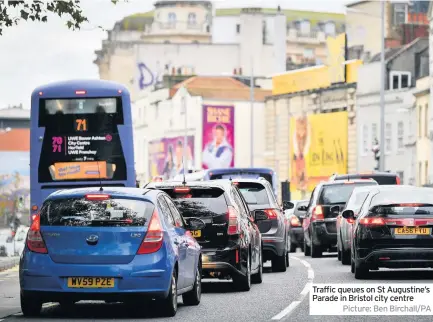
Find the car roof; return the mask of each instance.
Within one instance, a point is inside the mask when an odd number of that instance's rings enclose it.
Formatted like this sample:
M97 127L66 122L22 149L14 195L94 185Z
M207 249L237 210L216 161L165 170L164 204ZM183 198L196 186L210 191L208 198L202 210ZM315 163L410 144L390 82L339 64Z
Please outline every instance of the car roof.
M264 182L268 183L268 181L267 180L263 178L256 179L250 178L252 179L246 178L242 178L236 179L238 178L231 180L234 182L244 182L249 183L247 182L255 183L259 183L263 184Z
M339 185L348 184L361 183L365 183L369 182L373 183L373 182L378 186L377 182L372 179L355 179L351 180L344 180L330 181L322 182L321 184L322 186Z
M172 181L156 182L152 182L147 185L146 188L153 189L158 189L171 188L183 186L192 187L198 187L219 188L225 190L229 189L233 184L229 179L217 179L219 180L201 181L197 181L187 182L184 184L180 181Z
M99 187L88 187L84 188L69 189L59 190L49 195L45 200L63 199L68 198L78 198L83 197L87 194L106 194L117 197L123 197L128 196L136 198L136 199L151 200L156 197L158 193L154 190L148 189L135 188L123 187L102 187L102 192Z
M420 191L431 191L433 194L433 190L432 188L424 187L419 187L408 185L377 185L379 186L374 186L374 190L379 192L383 192L391 190L401 190Z
M386 172L374 171L372 172L362 172L358 173L342 174L334 174L335 178L340 178L338 177L344 178L348 178L362 176L385 176L394 177L398 176L398 174L393 172Z

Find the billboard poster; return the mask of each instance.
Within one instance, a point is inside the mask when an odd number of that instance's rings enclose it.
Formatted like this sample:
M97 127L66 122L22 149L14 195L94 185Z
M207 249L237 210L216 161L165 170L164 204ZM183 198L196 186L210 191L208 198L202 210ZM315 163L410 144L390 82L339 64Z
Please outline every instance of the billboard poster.
M347 112L335 112L337 113L314 114L306 116L292 117L290 121L290 182L291 199L297 200L306 198L320 181L327 180L333 173L347 173L348 161L348 116Z
M167 138L163 138L151 141L148 148L149 158L149 173L151 178L162 176L165 180L172 179L177 175L183 173L184 138L184 136L178 136L180 137ZM187 136L187 149L186 154L187 163L186 165L187 169L192 169L195 167L194 158L194 136Z
M202 169L220 168L225 168L234 167L234 154L235 148L234 125L234 106L223 106L203 105L203 136Z

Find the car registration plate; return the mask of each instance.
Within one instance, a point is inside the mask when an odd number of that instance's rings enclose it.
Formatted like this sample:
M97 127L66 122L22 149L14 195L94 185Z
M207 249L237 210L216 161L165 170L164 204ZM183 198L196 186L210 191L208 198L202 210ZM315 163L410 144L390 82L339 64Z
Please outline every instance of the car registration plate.
M69 288L114 288L114 278L100 277L69 277L67 283Z
M410 227L398 227L400 228L395 228L395 234L398 235L430 235L430 228Z
M201 230L195 230L191 231L191 233L192 237L196 238L201 237Z

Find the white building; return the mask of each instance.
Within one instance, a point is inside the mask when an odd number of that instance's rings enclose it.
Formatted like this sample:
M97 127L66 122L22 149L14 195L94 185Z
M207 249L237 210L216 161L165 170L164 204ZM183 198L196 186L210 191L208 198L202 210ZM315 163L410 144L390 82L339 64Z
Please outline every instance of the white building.
M428 45L428 40L424 38L419 38L410 44L401 48L388 49L385 55L386 63L385 96L385 169L398 173L404 184L416 184L417 170L417 152L416 148L418 127L415 105L416 80L425 74L421 67L426 65L420 62L421 57L418 53L422 52ZM380 53L374 57L370 63L364 65L359 68L356 100L357 112L357 133L359 145L357 168L359 172L375 170L376 164L372 150L375 140L380 140L380 76L381 70Z
M135 102L134 113L134 137L137 178L141 183L156 175L162 175L162 164L167 160L168 154L167 144L159 151L152 151L152 142L161 142L165 139L174 145L178 140L183 141L185 134L193 141L192 156L192 162L188 163L188 169L201 169L203 160L203 127L205 123L203 112L205 106L227 107L233 109L234 119L227 127L230 132L233 127L233 133L229 134L233 139L234 161L234 167L250 167L251 151L251 142L254 143L253 151L254 167L264 166L265 135L264 118L264 98L272 93L256 88L255 92L255 101L253 107L253 135L251 138L251 114L250 87L230 77L193 77L171 89L150 90L150 88L144 91L142 97ZM158 154L158 163L153 157ZM150 168L154 167L153 174ZM157 173L154 171L159 167Z

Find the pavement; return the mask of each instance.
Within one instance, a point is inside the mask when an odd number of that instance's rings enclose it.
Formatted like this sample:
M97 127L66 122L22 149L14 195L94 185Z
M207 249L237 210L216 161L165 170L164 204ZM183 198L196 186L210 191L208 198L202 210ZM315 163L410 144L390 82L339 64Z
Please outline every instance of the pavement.
M41 321L92 321L96 320L143 321L149 321L228 322L248 321L252 322L291 321L321 321L325 318L327 322L336 321L368 321L400 322L423 321L433 321L430 316L309 316L309 290L311 283L416 283L420 284L431 283L433 278L432 270L385 270L372 273L372 277L367 281L355 280L350 271L350 266L343 266L336 258L336 254L325 254L323 258L313 259L299 252L291 255L290 266L285 273L272 273L267 263L263 283L258 285L254 284L249 292L238 292L234 291L231 283L226 281L204 280L202 300L199 306L187 307L183 306L179 297L180 304L177 315L172 318L160 318L149 306L138 307L132 310L121 304L108 304L97 302L78 302L73 313L63 313L58 304L54 303L45 304L40 317L36 319L25 319L20 312L19 301L18 268L0 273L0 322L21 322L34 320Z
M0 272L12 268L17 265L19 264L19 257L0 257Z

